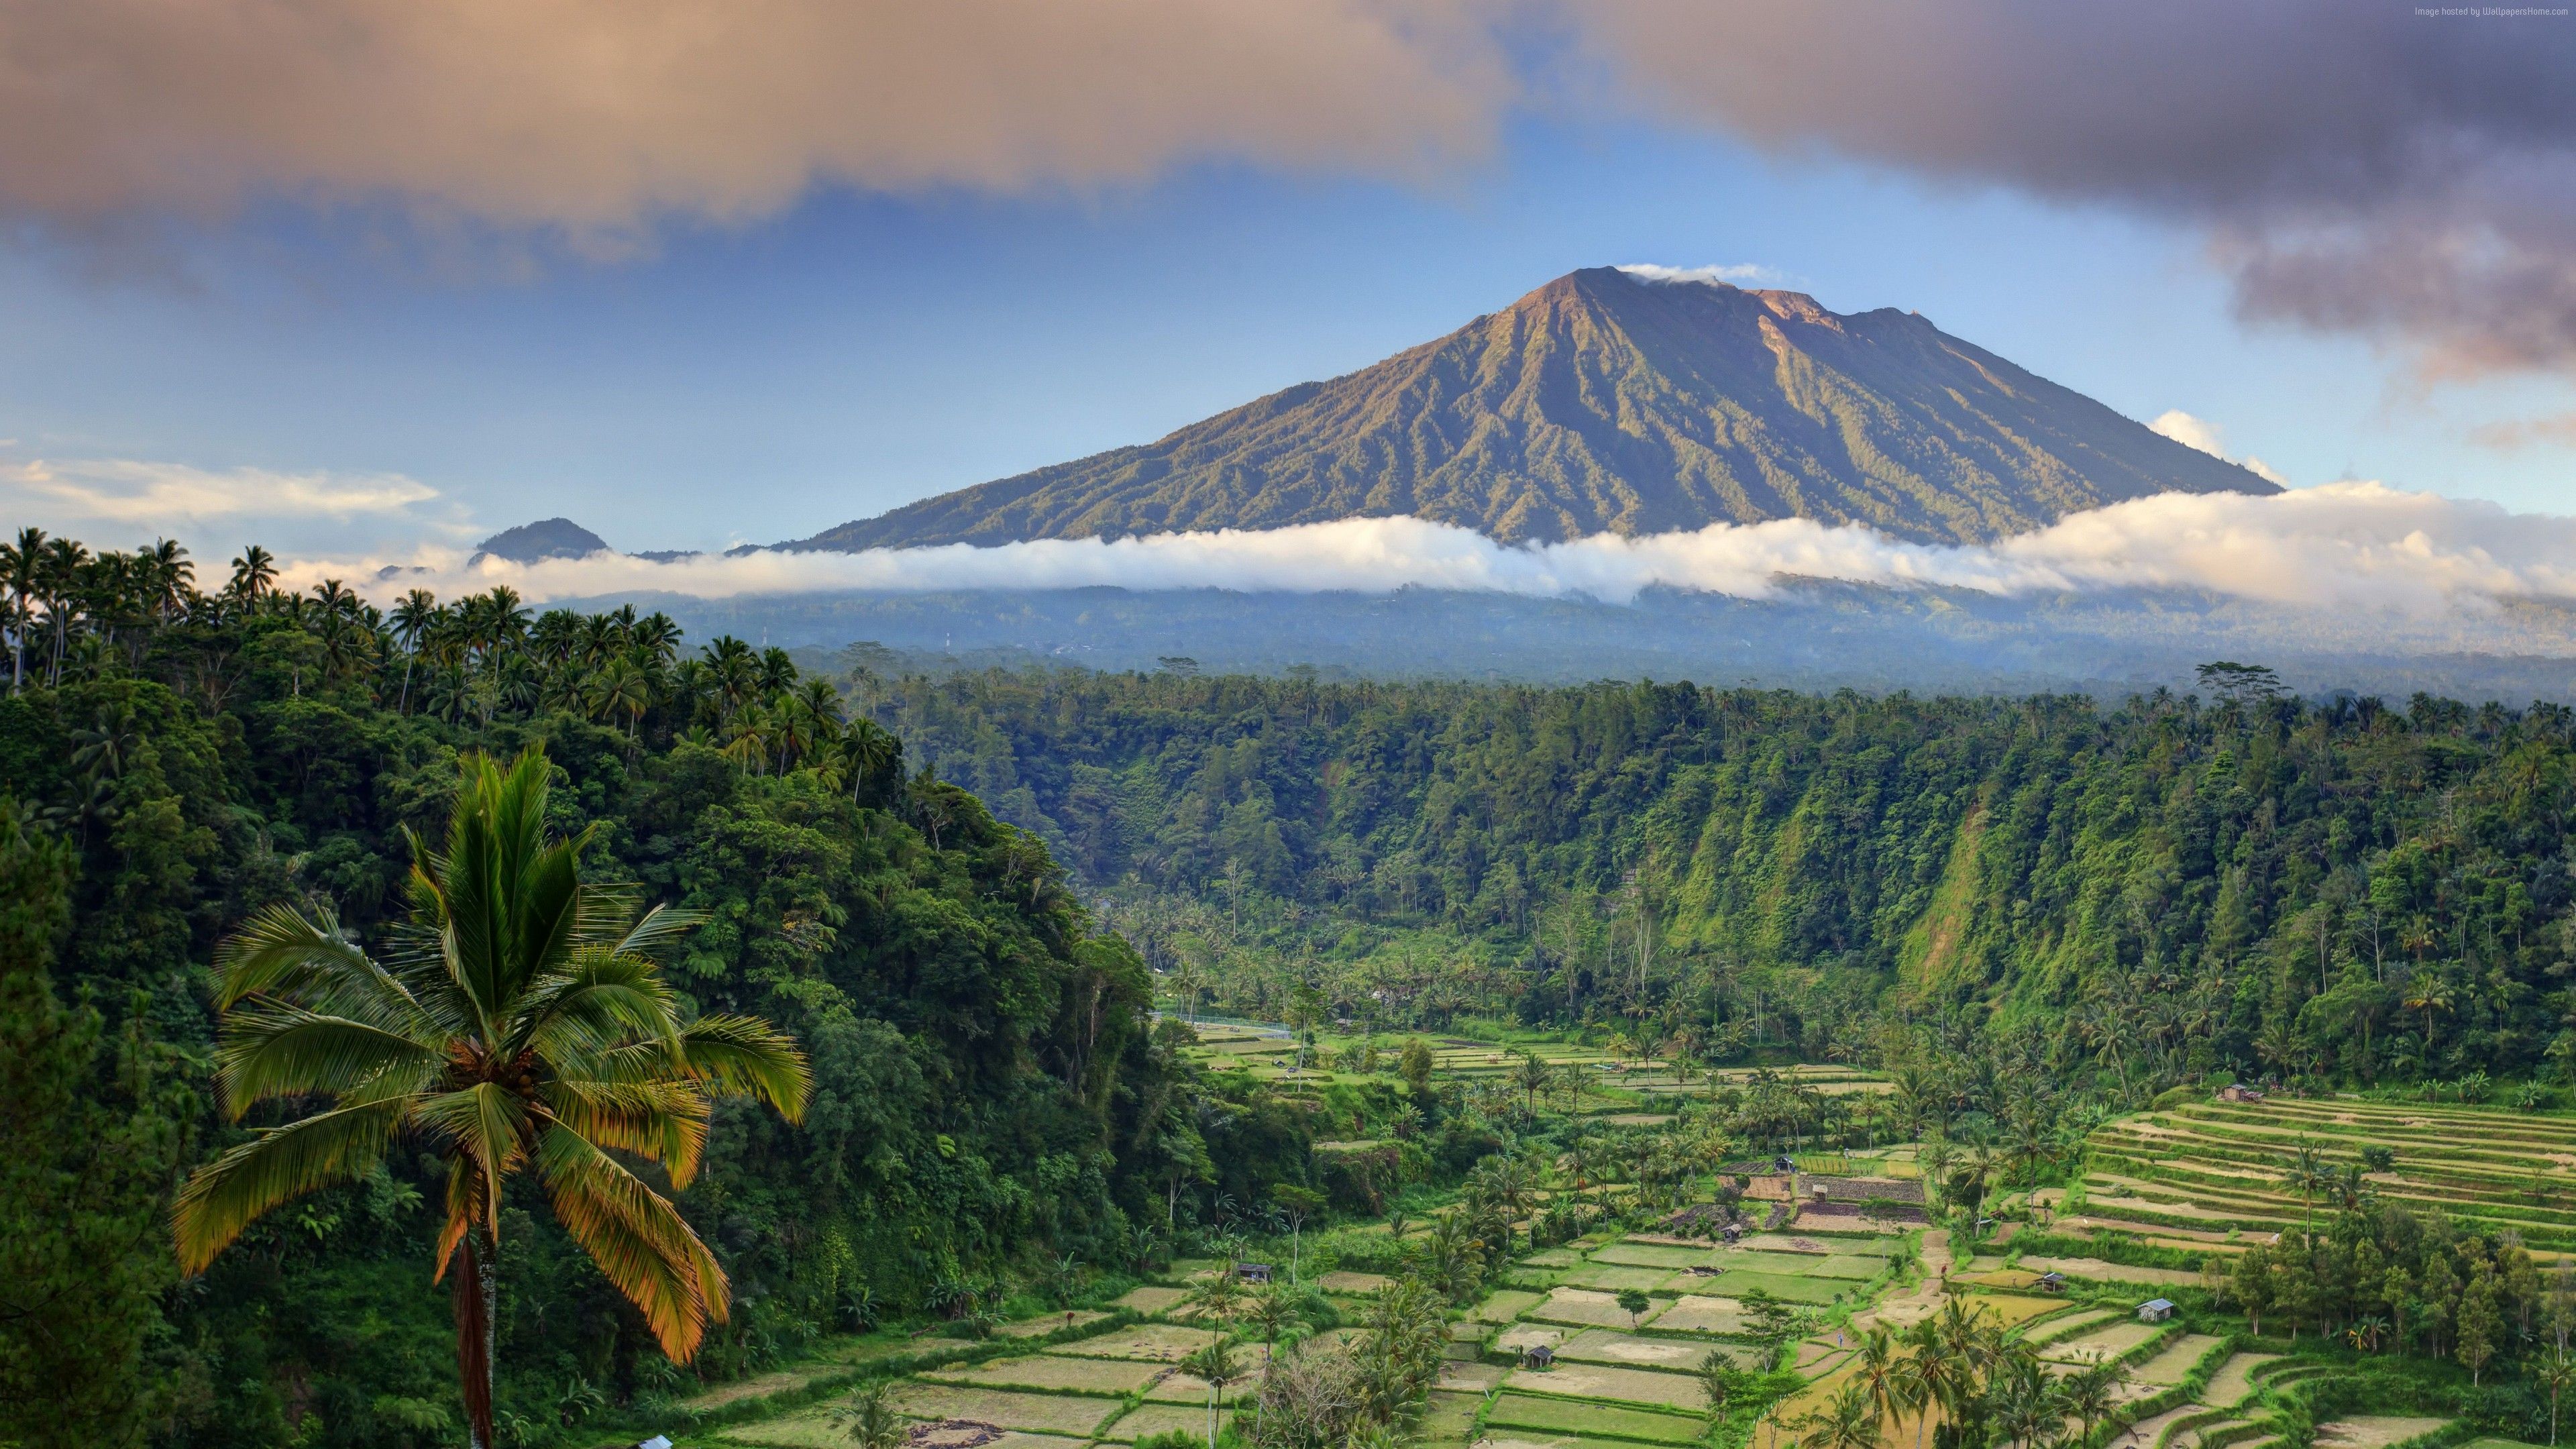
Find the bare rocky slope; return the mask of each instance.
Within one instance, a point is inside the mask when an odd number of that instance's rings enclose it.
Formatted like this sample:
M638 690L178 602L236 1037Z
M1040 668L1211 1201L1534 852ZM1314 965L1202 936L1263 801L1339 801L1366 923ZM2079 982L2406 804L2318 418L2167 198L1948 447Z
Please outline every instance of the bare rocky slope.
M1632 535L1792 517L1867 524L1893 536L1924 542L1980 542L2045 525L2072 512L2166 490L2272 493L2275 486L1895 309L1836 315L1801 293L1643 279L1613 268L1574 271L1440 339L1338 379L1295 386L1156 440L933 497L784 547L839 550L1282 526L1352 517L1410 514L1475 529L1505 542L1550 541L1602 532Z

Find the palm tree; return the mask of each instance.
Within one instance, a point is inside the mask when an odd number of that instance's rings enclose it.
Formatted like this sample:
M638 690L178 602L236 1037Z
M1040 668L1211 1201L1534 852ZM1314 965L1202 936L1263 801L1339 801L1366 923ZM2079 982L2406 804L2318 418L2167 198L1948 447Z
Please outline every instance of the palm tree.
M2127 1371L2118 1362L2107 1360L2083 1368L2065 1377L2059 1384L2059 1393L2066 1411L2078 1419L2083 1431L2078 1441L2089 1441L2094 1428L2119 1402L2119 1389L2127 1378Z
M1808 1431L1797 1440L1800 1449L1878 1449L1883 1439L1879 1413L1867 1390L1857 1382L1847 1382L1823 1410L1809 1416L1802 1424Z
M1240 1377L1240 1366L1233 1353L1231 1343L1222 1336L1189 1356L1181 1365L1182 1370L1209 1383L1207 1430L1210 1449L1214 1449L1218 1403L1226 1384Z
M423 644L439 617L440 611L434 595L427 589L409 590L391 613L393 634L405 653L405 668L398 704L398 713L407 713L409 684Z
M1536 1097L1547 1091L1554 1082L1554 1072L1548 1063L1533 1051L1525 1053L1523 1058L1512 1070L1510 1081L1525 1094L1525 1114L1534 1117Z
M651 703L650 681L642 667L632 659L618 658L610 663L593 679L586 702L593 715L604 719L623 715L631 743L634 739L637 725Z
M246 605L257 605L278 574L274 558L264 547L254 544L246 547L242 554L231 562L233 573L229 589Z
M2548 1393L2551 1419L2551 1446L2558 1444L2559 1407L2562 1394L2576 1379L2576 1358L2560 1347L2538 1358L2533 1367L2535 1382Z
M910 1426L894 1401L897 1380L881 1379L862 1389L833 1416L836 1423L846 1430L851 1441L860 1449L896 1449L904 1443Z
M698 1167L715 1095L748 1095L799 1118L811 1079L800 1051L764 1021L712 1015L687 1023L651 956L695 922L658 906L637 919L630 892L582 881L580 856L589 838L546 838L549 761L533 746L505 771L486 756L467 757L442 852L412 838L411 919L384 963L366 954L326 909L316 920L285 904L261 912L217 951L217 1088L235 1121L264 1100L327 1104L234 1147L190 1177L174 1212L179 1260L198 1273L265 1212L314 1189L363 1178L405 1137L446 1161L446 1215L434 1258L451 1285L463 1395L475 1449L492 1445L492 1319L503 1178L532 1168L562 1225L641 1312L670 1357L685 1362L727 1307L726 1275L673 1205L609 1155L611 1149L663 1163L674 1185L685 1186Z

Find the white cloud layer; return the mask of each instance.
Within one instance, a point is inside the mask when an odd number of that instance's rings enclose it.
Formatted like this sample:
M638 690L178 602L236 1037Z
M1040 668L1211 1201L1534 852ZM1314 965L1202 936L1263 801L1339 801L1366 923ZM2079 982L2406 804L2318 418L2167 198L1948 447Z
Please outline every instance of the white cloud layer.
M437 497L436 489L398 474L291 473L255 468L212 470L172 463L106 459L0 464L0 496L12 513L38 513L55 518L154 527L173 533L183 524L251 517L273 519L322 518L343 522L361 515L398 514Z
M1633 263L1619 266L1617 270L1645 281L1671 283L1728 284L1742 286L1769 286L1782 280L1781 274L1769 267L1758 263L1712 264L1687 268L1648 263Z
M2238 457L2226 452L2222 430L2215 424L2178 409L2165 411L2147 425L2152 431L2205 453L2242 466L2275 485L2288 486L2288 479L2259 459L2251 456Z
M2186 588L2289 607L2414 616L2483 612L2512 597L2576 600L2576 518L2512 514L2497 506L2349 481L2270 496L2166 494L2075 515L2050 528L1981 547L1934 546L1895 541L1864 527L1789 520L1628 539L1605 535L1540 547L1505 546L1467 530L1406 517L1346 520L1281 529L842 553L759 552L657 563L612 554L523 565L491 559L469 568L453 553L426 562L426 571L374 580L379 561L298 564L290 576L300 584L335 575L382 597L425 586L445 596L507 583L532 601L657 592L707 598L822 591L1022 590L1109 586L1138 590L1385 591L1416 587L1628 602L1652 586L1765 598L1796 577L1892 587L1956 587L2008 595Z

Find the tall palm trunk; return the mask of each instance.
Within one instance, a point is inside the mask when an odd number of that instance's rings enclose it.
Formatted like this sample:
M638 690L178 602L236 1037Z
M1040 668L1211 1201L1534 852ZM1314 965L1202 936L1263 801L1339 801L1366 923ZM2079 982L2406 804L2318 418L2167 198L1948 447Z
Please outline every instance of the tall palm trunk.
M468 1422L470 1449L494 1449L492 1390L495 1361L493 1321L497 1304L497 1272L481 1229L468 1231L452 1265L451 1293L456 1329L459 1374Z

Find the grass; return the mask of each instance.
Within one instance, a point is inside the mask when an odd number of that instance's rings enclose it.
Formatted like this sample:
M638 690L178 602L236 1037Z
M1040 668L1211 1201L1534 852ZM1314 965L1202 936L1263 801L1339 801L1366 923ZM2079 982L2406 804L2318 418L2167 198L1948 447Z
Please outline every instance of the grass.
M2254 1391L2252 1376L2257 1369L2278 1359L2280 1355L2239 1353L2232 1356L2214 1372L2201 1394L2201 1401L2215 1408L2233 1408L2243 1403Z
M2079 1337L2054 1342L2042 1352L2042 1357L2048 1361L2074 1363L2093 1363L2122 1357L2145 1344L2161 1330L2159 1326L2138 1322L2120 1322L2097 1328Z
M1559 1360L1650 1368L1687 1372L1695 1370L1712 1351L1726 1352L1703 1342L1637 1335L1601 1329L1591 1329L1578 1334L1556 1350ZM1748 1355L1729 1352L1727 1356L1743 1366Z
M1513 1392L1615 1401L1685 1411L1695 1410L1706 1402L1702 1388L1696 1376L1620 1366L1562 1362L1543 1372L1523 1370L1514 1374L1506 1383Z
M1070 1343L1049 1351L1060 1356L1166 1362L1175 1362L1208 1345L1213 1336L1209 1330L1148 1323Z
M1565 1282L1570 1285L1615 1292L1626 1290L1651 1291L1662 1287L1675 1276L1671 1270L1659 1267L1635 1267L1597 1261L1567 1276Z
M1829 1259L1829 1255L1803 1254L1799 1253L1733 1250L1724 1252L1716 1261L1725 1271L1724 1276L1731 1279L1740 1273L1763 1273L1787 1276L1800 1276L1809 1274Z
M2222 1341L2217 1335L2188 1334L2177 1338L2135 1369L2136 1377L2146 1384L2168 1387L2182 1383L2192 1370Z
M1674 1270L1718 1262L1711 1250L1624 1241L1606 1246L1594 1252L1591 1259L1594 1263Z
M1593 1326L1632 1327L1632 1317L1618 1306L1614 1294L1590 1289L1560 1287L1548 1294L1545 1300L1526 1310L1525 1316L1553 1322Z
M2364 1147L2385 1146L2396 1154L2392 1169L2372 1176L2382 1198L2440 1210L2493 1230L2512 1229L2538 1249L2576 1250L2576 1120L2482 1107L2336 1099L2250 1103L2195 1102L2107 1122L2088 1138L2087 1201L2069 1226L2108 1227L2152 1237L2160 1230L2231 1227L2265 1231L2300 1222L2307 1212L2286 1176L2303 1146L2337 1169L2357 1162Z
M2317 1426L2315 1442L2321 1449L2382 1449L2427 1435L2449 1423L2448 1419L2389 1415L2362 1415L2346 1417Z
M1473 1429L1484 1396L1480 1393L1460 1393L1435 1390L1426 1396L1424 1411L1417 1427L1417 1438L1424 1443L1464 1444Z
M1205 1406L1147 1403L1134 1408L1100 1433L1099 1437L1108 1441L1130 1442L1174 1431L1203 1434L1206 1426Z
M1107 1359L1038 1355L1029 1357L998 1359L967 1367L929 1372L920 1376L924 1381L965 1386L1032 1390L1037 1392L1122 1396L1138 1391L1163 1370L1155 1363Z
M1652 1318L1654 1327L1664 1332L1737 1333L1745 1328L1744 1315L1734 1301L1701 1295L1686 1295Z
M1469 1315L1480 1321L1497 1323L1512 1321L1544 1302L1548 1296L1537 1292L1517 1290L1501 1290L1488 1295Z
M1485 1417L1489 1425L1676 1444L1694 1443L1706 1425L1698 1416L1562 1401L1507 1392L1497 1397Z
M1851 1284L1809 1276L1791 1276L1771 1273L1730 1271L1711 1284L1719 1292L1739 1299L1758 1288L1783 1301L1804 1305L1819 1306L1833 1302L1838 1294L1852 1288Z
M1119 1410L1117 1402L1089 1397L917 1383L898 1389L898 1403L906 1415L921 1419L965 1419L1018 1429L1088 1437Z
M1166 1313L1186 1302L1190 1295L1188 1290L1174 1287L1148 1285L1134 1289L1116 1300L1116 1305L1143 1313L1154 1314Z

